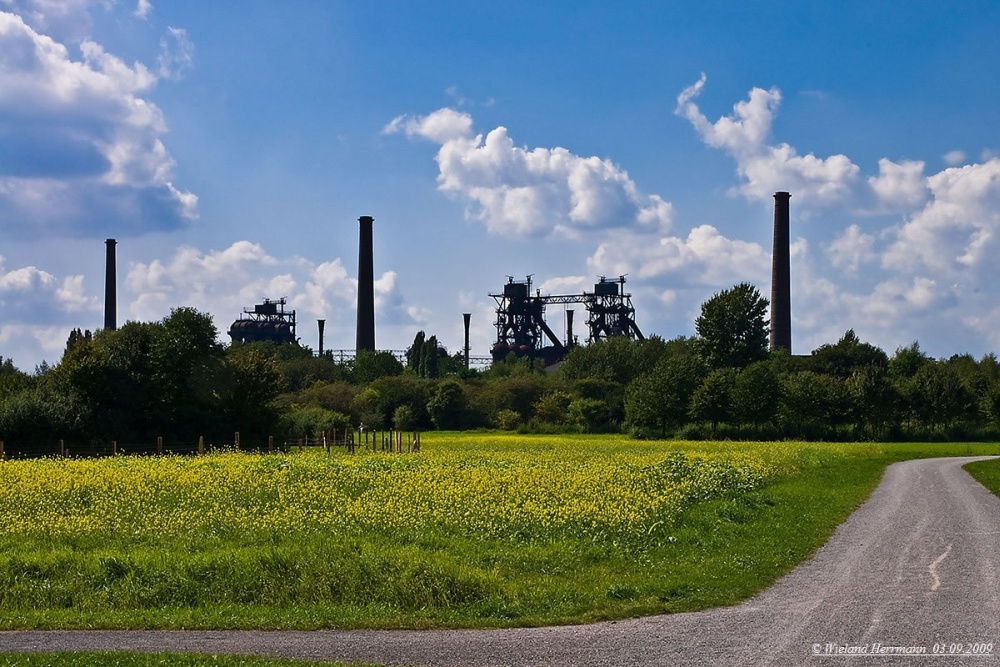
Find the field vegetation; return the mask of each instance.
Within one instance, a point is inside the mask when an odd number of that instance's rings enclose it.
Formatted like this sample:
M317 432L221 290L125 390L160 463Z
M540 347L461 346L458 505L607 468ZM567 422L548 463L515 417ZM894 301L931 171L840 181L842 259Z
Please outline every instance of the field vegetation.
M762 589L817 548L876 485L887 462L919 456L997 452L997 445L910 445L637 441L621 436L533 436L441 433L426 434L421 454L313 452L271 456L232 452L200 457L44 459L0 462L0 628L100 627L255 628L498 626L573 622L696 609L737 602Z

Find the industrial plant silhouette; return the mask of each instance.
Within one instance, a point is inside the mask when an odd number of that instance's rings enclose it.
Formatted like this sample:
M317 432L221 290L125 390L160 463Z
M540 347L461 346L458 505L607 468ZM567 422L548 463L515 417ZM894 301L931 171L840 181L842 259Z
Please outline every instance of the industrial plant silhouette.
M488 294L496 301L496 339L488 357L471 357L469 343L471 314L463 312L464 328L463 362L467 369L474 360L482 362L502 361L510 355L539 361L547 366L560 362L579 341L573 332L574 309L566 309L565 338L560 340L546 321L545 308L552 304L582 304L587 312L588 344L613 337L643 340L644 336L637 324L630 294L625 291L626 276L611 279L601 276L591 292L560 295L542 295L539 289L533 295L531 275L521 282L509 276L501 292ZM774 192L774 209L770 314L770 349L791 351L791 299L789 211L790 192ZM267 341L279 344L298 344L295 310L285 311L286 298L266 299L261 303L245 309L227 332L233 344ZM358 351L376 351L375 325L373 216L360 216L359 221L359 248L356 341L355 350L340 350L341 356L352 356ZM116 239L106 239L105 329L117 329L116 278ZM319 354L324 354L324 319L318 319Z

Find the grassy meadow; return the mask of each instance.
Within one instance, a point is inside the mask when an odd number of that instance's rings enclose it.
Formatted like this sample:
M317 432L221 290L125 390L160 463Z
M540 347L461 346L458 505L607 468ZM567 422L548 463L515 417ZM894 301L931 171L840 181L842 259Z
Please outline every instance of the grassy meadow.
M283 455L224 453L200 457L61 459L0 462L0 628L184 628L477 627L578 622L698 609L737 602L764 588L815 550L874 488L888 462L921 456L999 454L998 445L645 442L618 436L545 436L427 433L420 454L312 452Z

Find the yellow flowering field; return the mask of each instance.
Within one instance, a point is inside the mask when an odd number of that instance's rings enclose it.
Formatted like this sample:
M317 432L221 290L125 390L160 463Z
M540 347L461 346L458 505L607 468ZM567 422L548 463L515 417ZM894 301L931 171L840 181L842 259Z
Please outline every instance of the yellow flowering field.
M881 444L837 444L638 441L615 435L524 435L481 433L427 433L419 453L396 454L313 450L276 455L224 452L204 456L0 461L0 629L77 627L224 628L423 627L561 623L702 608L746 598L808 555L875 485L888 457Z
M194 457L75 459L50 459L0 462L0 536L30 535L69 536L107 533L119 536L210 535L379 532L389 534L403 530L497 538L546 538L565 534L602 536L641 534L670 522L693 503L757 489L776 476L794 472L803 460L804 445L679 445L675 443L638 443L611 436L585 438L427 434L420 454L313 452L285 455L261 455L233 452Z

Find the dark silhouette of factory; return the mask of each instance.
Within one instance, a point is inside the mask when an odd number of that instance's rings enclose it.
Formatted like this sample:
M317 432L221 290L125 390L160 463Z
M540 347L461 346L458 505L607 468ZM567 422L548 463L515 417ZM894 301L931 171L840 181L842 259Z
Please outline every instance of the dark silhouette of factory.
M643 340L644 336L635 321L635 310L623 275L615 280L601 276L591 292L563 295L542 295L538 289L533 294L531 276L520 282L510 277L500 293L489 294L497 303L496 340L486 361L501 361L510 356L539 360L547 366L561 361L578 342L573 332L573 309L565 310L565 339L560 339L545 321L546 306L556 304L582 304L587 312L588 343L614 337ZM790 192L775 192L770 311L770 350L791 350L791 298L789 210ZM246 343L265 341L281 344L298 344L295 310L285 311L286 299L267 299L246 310L230 327L228 334L233 342ZM359 247L356 350L375 350L375 325L373 216L360 216L359 221ZM105 329L116 329L116 240L107 238L106 262ZM464 362L468 369L470 362L469 330L471 314L464 313ZM319 354L323 354L324 320L319 320Z
M623 337L642 340L644 336L635 321L635 312L630 295L624 291L625 277L621 275L616 281L601 277L592 292L567 295L541 295L540 290L532 294L530 275L524 281L516 281L510 276L502 293L490 294L497 302L497 339L491 351L492 360L501 361L509 355L541 359L546 366L561 361L577 343L573 330L573 310L566 310L566 339L560 340L545 321L546 305L578 303L584 305L589 315L587 323L589 331L588 343L611 337Z
M276 300L267 299L251 308L244 309L243 313L230 327L228 333L233 343L249 343L265 341L280 344L290 344L299 342L296 336L296 316L294 310L285 311L286 299L281 298Z

